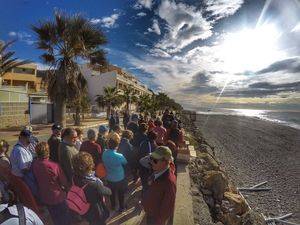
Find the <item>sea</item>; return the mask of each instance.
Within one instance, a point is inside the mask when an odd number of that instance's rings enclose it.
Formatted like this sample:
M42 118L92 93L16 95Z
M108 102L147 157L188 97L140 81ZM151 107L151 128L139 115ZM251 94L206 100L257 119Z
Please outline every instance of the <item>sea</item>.
M197 110L197 113L200 114L215 115L219 114L224 115L234 115L241 116L252 117L281 124L283 125L292 127L300 130L300 110L273 110L251 109L245 109L223 108L216 108L212 109L208 108L202 108Z

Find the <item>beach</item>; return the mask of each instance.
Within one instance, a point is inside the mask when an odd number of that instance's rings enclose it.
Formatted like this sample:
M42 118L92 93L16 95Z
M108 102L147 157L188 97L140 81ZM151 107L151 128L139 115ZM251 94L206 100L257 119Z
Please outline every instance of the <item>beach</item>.
M262 182L269 181L264 187L269 187L273 190L262 192L242 192L252 208L262 213L267 216L279 216L288 213L292 213L295 215L288 221L300 222L300 130L290 127L259 119L250 117L227 115L210 115L198 114L196 124L199 128L207 142L214 147L215 154L228 174L233 183L238 187L249 187Z

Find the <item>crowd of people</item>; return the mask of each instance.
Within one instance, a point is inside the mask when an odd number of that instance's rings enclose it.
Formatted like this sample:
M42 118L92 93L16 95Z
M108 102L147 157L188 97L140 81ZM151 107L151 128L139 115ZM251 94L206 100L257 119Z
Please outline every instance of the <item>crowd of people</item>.
M27 127L20 132L18 141L8 157L9 144L3 139L0 143L0 185L1 193L0 222L19 219L25 220L29 224L42 224L43 210L47 209L54 225L68 225L84 220L91 224L105 224L110 215L114 211L121 213L126 210L127 205L125 197L128 189L128 181L132 180L137 185L142 184L141 204L145 212L148 225L163 225L172 220L176 193L176 162L178 149L184 144L184 137L180 122L173 113L166 110L162 117L150 118L146 115L124 113L122 129L120 125L118 114L112 114L109 120L109 127L102 125L98 128L98 133L93 129L88 129L85 140L83 129L63 128L57 124L52 125L52 133L47 142L40 141L33 135L31 127Z

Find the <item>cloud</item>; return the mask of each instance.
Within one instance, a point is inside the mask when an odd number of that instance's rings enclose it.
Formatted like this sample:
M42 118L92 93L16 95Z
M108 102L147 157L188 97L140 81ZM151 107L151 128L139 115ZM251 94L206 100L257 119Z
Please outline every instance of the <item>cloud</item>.
M137 2L133 7L133 8L138 10L139 9L145 8L150 9L151 9L153 4L152 0L138 0Z
M142 47L145 48L149 46L139 43L134 44L139 47Z
M13 31L9 32L8 35L12 37L17 36L17 33Z
M186 94L203 94L214 93L219 90L217 87L210 85L210 81L209 72L205 71L201 71L203 72L198 72L198 73L194 75L191 81L188 85L188 86L182 89L182 92Z
M290 58L275 62L269 66L268 67L256 72L256 74L263 74L272 72L285 71L289 73L300 73L300 57L293 57L295 58Z
M147 31L150 32L156 33L157 35L161 35L161 31L157 20L155 19L154 18L152 26L150 29L149 27Z
M197 40L201 39L204 40L212 35L212 27L210 23L202 16L202 11L198 10L193 6L190 6L183 3L177 3L173 1L169 0L162 0L161 4L158 9L158 14L160 18L164 20L167 24L168 33L164 37L161 41L155 45L155 47L166 51L169 53L175 53L181 51L185 47Z
M290 31L295 32L300 32L300 22Z
M35 43L32 37L32 35L24 31L20 31L16 32L15 31L11 31L7 34L11 37L15 38L20 41L23 42L24 42L28 45L33 45Z
M147 15L145 12L141 12L136 15L139 17L143 17Z
M212 16L213 20L216 20L233 15L242 5L244 1L242 0L229 0L231 1L225 0L205 0L204 4L206 5L205 11L209 12L211 18Z
M222 95L224 97L251 97L251 98L255 97L264 98L270 96L277 95L281 93L296 92L300 92L300 82L285 83L279 84L274 84L267 82L258 82L260 83L256 83L249 85L249 87L244 89L238 90L236 90L224 91Z
M102 27L109 28L113 28L117 27L116 21L119 19L120 15L119 13L115 13L111 15L111 16L99 18L92 18L90 21L91 23L96 24L101 24Z
M150 55L157 57L168 58L172 57L171 56L171 55L164 51L160 49L150 49Z

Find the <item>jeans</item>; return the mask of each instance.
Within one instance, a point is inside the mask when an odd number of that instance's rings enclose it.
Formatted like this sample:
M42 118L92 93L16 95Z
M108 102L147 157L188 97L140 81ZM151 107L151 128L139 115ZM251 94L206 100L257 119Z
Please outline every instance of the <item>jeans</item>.
M48 205L47 207L50 215L52 219L54 225L70 225L71 223L70 213L67 205L65 201L62 201L64 202L54 205Z
M112 195L110 196L110 200L112 209L115 209L116 205L116 198L118 198L119 204L119 209L123 210L125 207L124 203L125 193L127 190L127 181L125 178L124 180L117 182L112 182L108 181L108 186L111 190L112 191Z

